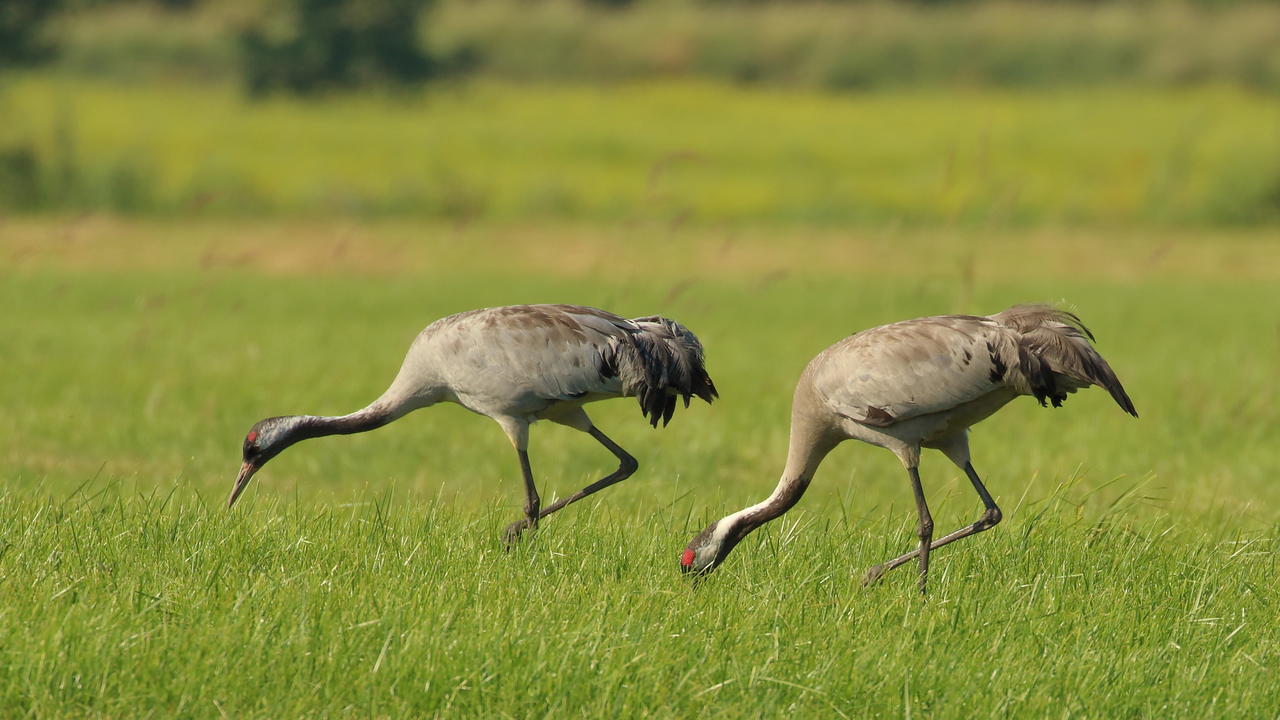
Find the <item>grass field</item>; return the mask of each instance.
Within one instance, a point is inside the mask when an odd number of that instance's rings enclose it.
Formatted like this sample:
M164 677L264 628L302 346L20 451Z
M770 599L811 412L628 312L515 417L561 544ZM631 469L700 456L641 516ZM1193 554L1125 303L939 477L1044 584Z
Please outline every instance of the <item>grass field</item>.
M483 82L394 96L358 95L318 102L284 98L251 103L232 84L128 83L39 74L14 77L0 96L0 114L14 119L0 128L0 207L190 216L424 217L459 222L646 222L808 225L958 224L973 227L1050 224L1258 225L1280 221L1280 116L1273 95L1228 86L1169 89L1099 88L1018 92L965 88L838 95L799 90L752 90L702 82L674 80L603 87L539 86Z
M874 232L685 229L662 222L591 226L257 221L115 221L91 216L75 220L9 219L0 225L0 669L0 717L552 716L769 717L792 711L815 717L1268 717L1280 706L1276 533L1280 531L1277 366L1280 355L1279 257L1272 232L878 230ZM1020 400L974 430L975 463L1006 513L999 528L936 553L929 597L920 599L908 569L867 590L857 584L864 568L911 547L915 515L904 474L887 451L847 443L830 456L799 508L749 538L712 579L693 589L677 571L678 552L706 522L766 496L783 464L790 388L807 359L840 336L882 322L936 312L990 312L1020 300L1066 300L1087 320L1143 416L1135 422L1098 391L1076 395L1059 411ZM293 412L340 413L362 406L386 387L414 333L433 318L474 306L541 301L585 302L632 315L663 311L701 334L722 401L680 412L666 431L650 431L630 400L592 406L597 423L641 461L636 477L554 517L512 554L501 552L499 530L520 514L520 480L515 458L495 425L453 406L428 409L371 434L306 442L271 462L233 512L223 510L245 430L261 416ZM536 425L530 451L545 499L573 491L612 468L609 456L580 434ZM980 507L960 474L931 452L921 468L940 531L974 520Z

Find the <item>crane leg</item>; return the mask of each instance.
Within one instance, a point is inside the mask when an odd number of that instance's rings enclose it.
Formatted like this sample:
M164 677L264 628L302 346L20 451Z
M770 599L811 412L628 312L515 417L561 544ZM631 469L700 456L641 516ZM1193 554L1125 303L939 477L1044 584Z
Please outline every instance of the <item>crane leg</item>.
M519 450L518 453L525 487L526 497L524 508L525 517L508 526L504 532L504 540L508 548L517 540L524 530L537 527L540 508L540 498L533 478L527 450Z
M588 433L612 453L620 462L618 469L609 475L569 496L561 499L545 508L540 508L540 502L529 466L527 452L517 444L526 486L527 501L525 507L526 517L508 526L503 534L508 548L520 537L524 530L536 527L539 520L583 498L629 477L639 468L637 460L593 425L585 412L578 408L559 416L546 418L553 421ZM513 435L513 443L517 442Z
M528 454L528 422L512 417L499 417L494 419L499 423L510 440L519 458L526 496L524 510L525 517L507 527L504 533L504 539L508 549L524 530L536 527L540 510L540 498L535 483Z
M927 505L917 466L913 466L908 469L918 514L918 527L919 547L916 553L919 559L919 576L918 587L922 595L926 592L929 555L931 547L933 528L933 521Z
M875 583L885 573L920 555L922 562L921 589L924 590L924 573L927 568L927 556L928 550L933 550L960 539L990 529L1001 521L1002 513L990 495L970 462L966 461L962 467L985 506L985 513L975 522L946 535L930 545L927 551L922 545L921 549L910 552L869 569L864 577L863 584L867 586Z
M583 498L628 478L638 469L638 461L626 451L601 432L598 428L592 426L586 431L613 454L620 462L618 469L609 475L569 496L561 499L541 511L539 517L545 517Z

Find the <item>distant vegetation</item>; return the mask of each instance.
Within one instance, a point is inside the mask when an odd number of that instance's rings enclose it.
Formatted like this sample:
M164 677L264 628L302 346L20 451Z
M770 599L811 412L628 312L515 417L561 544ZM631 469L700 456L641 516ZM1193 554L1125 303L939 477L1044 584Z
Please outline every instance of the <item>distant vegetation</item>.
M840 90L913 86L966 85L1029 87L1111 83L1179 85L1223 81L1280 91L1280 4L1094 3L961 2L925 3L835 2L777 2L637 3L625 13L570 3L527 3L504 0L443 3L430 24L430 44L442 50L471 49L482 72L506 78L608 80L688 74L751 84L771 84Z
M893 3L877 2L539 2L507 0L442 0L416 20L422 52L435 56L466 59L470 71L505 79L595 82L689 75L742 83L792 85L838 90L958 84L1021 87L1116 83L1177 86L1210 82L1228 82L1280 91L1280 2L1078 2L1032 3L1006 1ZM194 3L189 10L166 11L166 3L95 3L70 14L63 24L63 66L84 74L133 77L148 75L238 78L242 68L238 36L296 37L303 13L291 18L278 4L259 0ZM403 31L418 0L381 0L362 4L366 16L400 17ZM389 45L403 50L412 44L401 36ZM366 18L344 24L359 27Z
M10 67L38 63L49 58L52 53L52 45L45 31L47 22L59 7L59 0L5 0L0 7L0 70Z
M1242 225L1280 222L1280 3L1013 3L997 1L934 3L552 2L380 0L375 3L168 0L148 3L67 1L68 12L49 20L45 37L58 46L48 68L0 76L0 208L18 212L101 211L136 214L342 214L512 220L540 218L619 221L658 217L676 222L889 223L1182 223ZM268 95L281 88L319 95L306 101ZM414 81L445 78L420 90Z
M33 76L10 84L8 102L23 109L1 132L17 147L0 167L0 206L15 210L79 210L139 214L432 216L456 221L501 220L663 221L677 223L953 223L979 225L1162 223L1255 224L1280 221L1280 140L1274 99L1231 89L887 92L849 95L741 88L687 81L631 84L609 89L483 82L411 95L351 95L318 102L298 99L249 100L232 85L120 84Z
M431 4L429 0L294 0L283 5L281 23L260 22L242 31L239 36L245 82L248 90L256 96L280 89L301 94L310 94L332 89L347 89L382 84L409 84L423 81L435 74L436 64L421 46L417 30L423 11Z

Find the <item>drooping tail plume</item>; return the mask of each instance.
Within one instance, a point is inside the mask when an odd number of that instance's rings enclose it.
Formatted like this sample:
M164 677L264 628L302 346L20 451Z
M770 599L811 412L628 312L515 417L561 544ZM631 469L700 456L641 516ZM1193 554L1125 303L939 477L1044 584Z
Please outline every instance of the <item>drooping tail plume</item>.
M1060 406L1068 394L1092 384L1105 388L1124 411L1136 417L1138 413L1114 371L1092 345L1093 335L1076 314L1048 305L1017 305L990 317L994 320L1018 332L1019 370L1030 386L1031 392L1043 405L1047 399L1056 407Z
M624 395L637 397L642 412L655 428L660 421L666 426L674 412L677 397L682 397L686 408L694 395L709 403L719 395L704 365L703 348L695 335L677 322L657 316L633 319L640 329L613 344L602 357L602 373L620 378Z

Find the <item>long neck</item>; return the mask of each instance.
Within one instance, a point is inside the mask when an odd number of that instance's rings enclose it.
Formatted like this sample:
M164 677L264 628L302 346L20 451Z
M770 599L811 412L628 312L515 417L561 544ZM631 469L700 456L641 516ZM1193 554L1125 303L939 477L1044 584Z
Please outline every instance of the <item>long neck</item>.
M375 403L363 409L343 416L301 416L298 422L300 439L342 434L352 434L375 429L392 421L399 416L386 407Z
M352 434L372 430L392 422L410 411L429 403L421 402L421 398L405 391L404 386L397 381L384 394L365 408L342 416L300 416L298 422L299 439L319 437L341 434Z
M738 539L769 521L785 513L797 503L807 488L818 466L837 442L809 412L810 406L798 394L793 409L787 461L778 485L766 500L729 515L720 522L722 527L737 528Z

